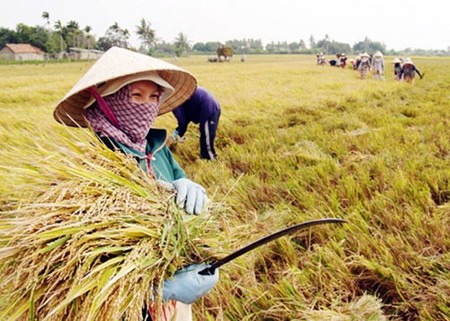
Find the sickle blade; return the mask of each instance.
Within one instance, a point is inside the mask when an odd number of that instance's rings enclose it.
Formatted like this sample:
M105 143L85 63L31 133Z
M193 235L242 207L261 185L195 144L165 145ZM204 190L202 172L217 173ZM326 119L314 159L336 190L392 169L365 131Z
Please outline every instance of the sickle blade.
M236 251L222 259L212 264L207 268L199 272L199 274L206 275L213 275L215 270L219 267L241 256L246 253L255 249L267 243L286 235L291 234L299 230L307 228L312 226L326 224L335 223L339 223L341 224L346 222L345 220L338 218L326 218L322 219L308 221L291 226L276 232L272 234L262 238Z

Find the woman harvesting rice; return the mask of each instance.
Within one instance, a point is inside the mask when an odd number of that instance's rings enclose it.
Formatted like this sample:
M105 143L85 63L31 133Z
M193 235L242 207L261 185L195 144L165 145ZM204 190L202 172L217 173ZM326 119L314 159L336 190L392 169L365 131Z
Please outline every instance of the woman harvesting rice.
M207 200L206 192L202 186L188 179L166 145L167 134L165 130L151 128L156 116L169 112L190 97L196 87L196 81L194 77L182 69L159 60L124 49L113 47L104 54L78 82L56 107L54 114L56 120L70 126L91 127L102 141L110 148L133 156L144 171L151 175L164 187L174 189L177 194L177 204L191 214L199 214L203 209ZM202 264L194 264L175 273L174 277L165 281L163 288L163 297L166 302L163 315L170 320L174 314L181 320L191 320L190 304L210 291L218 280L218 272L211 276L204 276L197 273L207 267Z

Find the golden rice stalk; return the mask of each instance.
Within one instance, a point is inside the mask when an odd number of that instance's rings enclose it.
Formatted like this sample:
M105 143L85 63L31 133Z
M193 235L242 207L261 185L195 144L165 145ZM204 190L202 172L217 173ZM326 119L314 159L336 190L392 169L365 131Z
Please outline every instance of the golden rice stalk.
M335 320L346 321L357 320L380 321L386 321L387 317L383 313L381 299L371 295L365 294L353 302L349 302L336 310L340 311L330 310L307 310L302 312L304 319L313 321L328 320Z
M0 218L0 320L141 320L141 307L152 298L160 307L161 301L159 294L162 280L184 265L208 260L208 241L216 238L217 223L213 217L213 207L210 212L199 216L188 216L174 204L171 193L159 190L154 182L138 170L133 160L107 150L92 141L85 144L70 144L57 153L45 146L35 150L36 155L28 160L38 160L40 164L20 164L16 167L10 165L7 170L13 179L21 183L17 190L9 192L16 197L22 199L2 212Z

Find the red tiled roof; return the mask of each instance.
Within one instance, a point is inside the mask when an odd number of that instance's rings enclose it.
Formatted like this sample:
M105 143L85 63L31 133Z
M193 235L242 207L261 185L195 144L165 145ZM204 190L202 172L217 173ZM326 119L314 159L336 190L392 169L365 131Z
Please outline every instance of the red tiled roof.
M14 53L42 53L44 52L40 49L36 47L29 44L7 44L4 46L8 48Z

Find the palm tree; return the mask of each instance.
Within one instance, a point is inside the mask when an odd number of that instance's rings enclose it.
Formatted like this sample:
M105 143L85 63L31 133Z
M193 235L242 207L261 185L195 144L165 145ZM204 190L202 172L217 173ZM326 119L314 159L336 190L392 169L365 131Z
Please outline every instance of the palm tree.
M105 34L104 41L105 39L109 43L108 47L115 46L126 48L128 47L128 40L130 36L130 34L128 30L127 29L123 29L119 26L117 22L116 22L108 28Z
M190 49L190 47L187 36L184 34L180 32L175 40L175 52L178 57L182 55L185 52Z
M65 26L67 41L70 46L76 47L80 47L81 43L80 37L81 39L82 32L79 27L79 23L73 20L72 20Z
M60 20L57 20L55 23L54 27L56 32L59 33L60 37L60 55L63 51L63 46L64 42L63 35L63 26Z
M146 22L144 18L141 18L140 23L141 24L137 26L136 25L137 29L136 33L142 41L142 45L147 52L149 52L152 47L156 47L155 30L151 29L151 24L150 22Z
M48 28L50 26L50 22L49 17L50 17L48 12L45 11L42 13L42 17L46 22Z
M87 48L89 52L88 53L88 58L90 58L91 41L91 37L90 32L92 30L90 26L86 26L84 29L84 30L86 33L86 38Z

